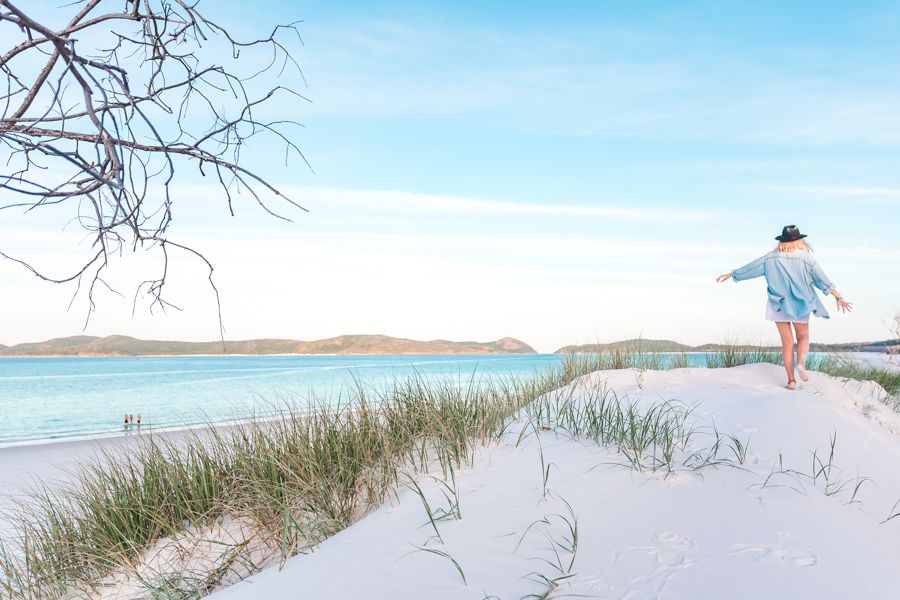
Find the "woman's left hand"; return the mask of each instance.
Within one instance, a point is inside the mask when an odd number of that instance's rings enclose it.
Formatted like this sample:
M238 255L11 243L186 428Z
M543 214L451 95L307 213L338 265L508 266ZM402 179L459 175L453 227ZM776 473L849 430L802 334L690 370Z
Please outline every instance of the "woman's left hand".
M844 313L847 313L852 311L853 304L845 300L841 297L837 297L836 300L837 306L839 310Z
M717 277L716 281L719 282L723 282L731 278L732 274L730 272L721 275Z

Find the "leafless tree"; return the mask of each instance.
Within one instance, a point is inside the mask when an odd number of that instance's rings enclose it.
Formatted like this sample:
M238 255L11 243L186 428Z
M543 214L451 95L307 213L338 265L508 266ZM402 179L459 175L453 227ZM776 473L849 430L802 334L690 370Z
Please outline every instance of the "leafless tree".
M287 209L302 208L242 160L241 152L251 138L268 137L305 162L292 137L294 121L270 119L265 112L282 98L304 98L295 91L303 76L291 50L301 42L295 24L275 26L266 37L244 41L201 11L198 0L79 0L38 16L40 3L0 0L0 71L7 85L0 92L0 201L0 211L18 210L31 212L54 206L69 205L71 217L88 232L92 248L73 273L47 274L26 257L0 253L48 282L75 284L75 296L86 295L89 315L95 308L94 294L98 286L109 288L103 277L111 259L140 249L160 252L160 271L139 285L134 299L149 298L150 311L174 306L163 298L172 250L188 253L204 263L218 304L212 265L200 251L168 238L167 231L172 221L176 176L195 166L201 175L213 177L232 216L235 194L242 191L275 217L287 218L271 206L273 201L286 203ZM47 24L63 14L70 20L56 27Z
M895 344L890 350L890 354L900 354L900 310L894 316L892 323L889 324L889 328L894 339Z

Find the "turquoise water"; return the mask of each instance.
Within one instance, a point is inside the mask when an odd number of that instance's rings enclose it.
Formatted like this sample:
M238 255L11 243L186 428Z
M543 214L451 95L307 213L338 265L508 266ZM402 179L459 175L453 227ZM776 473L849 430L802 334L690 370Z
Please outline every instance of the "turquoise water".
M268 414L290 402L300 402L313 396L335 398L340 390L359 383L381 387L392 379L417 373L432 380L449 378L465 381L474 376L521 376L547 369L563 360L559 355L436 355L428 356L304 356L84 358L28 358L0 359L0 446L23 441L122 433L124 413L143 416L143 429L179 426L208 421L221 421Z

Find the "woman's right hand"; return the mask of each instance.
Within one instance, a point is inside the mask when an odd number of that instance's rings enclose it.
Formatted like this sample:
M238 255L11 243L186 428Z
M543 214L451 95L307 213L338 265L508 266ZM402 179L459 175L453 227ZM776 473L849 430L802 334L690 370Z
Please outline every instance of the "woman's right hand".
M716 281L718 282L722 282L726 281L732 277L732 275L730 272L721 275L717 277Z

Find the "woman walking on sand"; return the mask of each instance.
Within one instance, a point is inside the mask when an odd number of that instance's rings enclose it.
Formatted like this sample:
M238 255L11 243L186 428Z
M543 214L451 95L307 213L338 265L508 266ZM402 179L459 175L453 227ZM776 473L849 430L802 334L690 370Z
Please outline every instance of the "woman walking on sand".
M824 294L834 296L839 310L844 313L852 310L852 304L842 298L811 254L811 248L795 225L784 226L781 236L774 238L780 242L774 250L742 267L719 276L716 281L721 282L731 279L738 281L764 276L768 286L768 301L766 307L766 319L775 322L781 339L784 365L788 376L787 389L794 390L798 387L794 376L794 333L796 333L797 359L797 370L802 381L808 381L805 362L809 349L809 317L813 315L829 319L829 314L814 288L818 288Z

